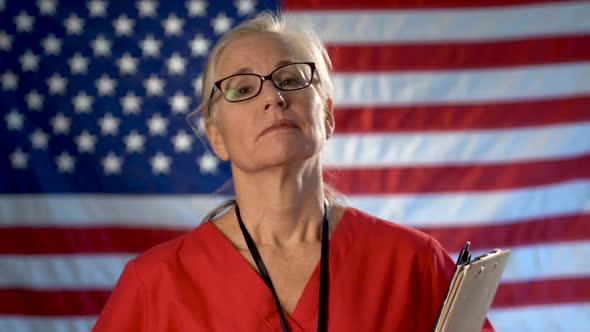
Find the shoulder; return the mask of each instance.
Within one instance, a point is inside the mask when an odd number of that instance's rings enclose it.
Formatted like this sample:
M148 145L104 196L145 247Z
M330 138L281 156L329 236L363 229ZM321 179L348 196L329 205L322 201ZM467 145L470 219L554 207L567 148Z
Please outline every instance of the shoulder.
M343 217L355 234L355 241L366 241L382 245L386 245L418 250L432 246L433 240L431 236L417 229L391 221L387 221L383 219L376 217L354 208L348 207Z
M378 218L353 208L348 208L343 219L349 225L353 246L366 257L375 256L381 261L391 262L391 264L404 264L415 267L415 272L420 274L422 279L431 279L437 282L448 279L454 268L454 262L441 244L432 236L414 228Z
M174 238L156 245L147 250L132 260L134 267L140 277L145 278L163 269L175 269L183 257L190 251L198 253L201 249L206 247L208 239L212 238L207 234L212 231L210 223L204 222L192 230L186 233Z

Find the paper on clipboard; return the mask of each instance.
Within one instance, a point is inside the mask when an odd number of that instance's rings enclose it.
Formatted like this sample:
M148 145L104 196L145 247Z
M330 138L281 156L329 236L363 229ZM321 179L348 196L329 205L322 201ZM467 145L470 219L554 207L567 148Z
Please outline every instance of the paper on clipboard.
M511 250L496 249L488 253L476 258L469 263L458 265L449 286L446 298L441 306L433 332L480 332L499 284L501 276L509 256Z

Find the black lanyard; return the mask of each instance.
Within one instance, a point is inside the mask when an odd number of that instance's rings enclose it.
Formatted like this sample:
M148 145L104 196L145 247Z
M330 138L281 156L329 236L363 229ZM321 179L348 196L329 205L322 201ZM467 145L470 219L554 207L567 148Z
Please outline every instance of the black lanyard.
M329 225L327 213L328 209L327 203L325 203L323 220L321 244L320 273L320 281L318 313L318 327L317 332L326 331L326 324L328 300L329 260ZM283 332L288 332L287 323L276 292L272 283L270 276L253 240L247 230L242 220L237 203L236 204L235 211L245 240L252 256L260 272L265 283L272 293L279 316Z

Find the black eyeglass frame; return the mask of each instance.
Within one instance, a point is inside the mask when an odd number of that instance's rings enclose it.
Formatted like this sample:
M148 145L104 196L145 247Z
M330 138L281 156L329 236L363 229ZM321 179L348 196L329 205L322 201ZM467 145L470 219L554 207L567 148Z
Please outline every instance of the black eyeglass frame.
M253 73L241 73L232 75L219 80L215 82L210 95L209 102L209 108L212 102L215 90L219 91L226 101L233 103L241 102L249 100L254 98L258 96L262 89L265 80L270 80L276 88L282 91L295 91L303 89L308 87L312 84L314 75L316 71L316 66L314 62L296 62L283 65L275 69L269 74L264 76ZM252 76L256 76L260 78L260 82L259 89L254 95L245 99L233 101L228 99L223 92L221 88L221 83L225 80L238 76L243 76L245 75ZM298 64L304 64L308 65L311 69L311 74L310 79L307 85L294 89L284 89L277 85L272 79L273 74L279 70L285 67Z

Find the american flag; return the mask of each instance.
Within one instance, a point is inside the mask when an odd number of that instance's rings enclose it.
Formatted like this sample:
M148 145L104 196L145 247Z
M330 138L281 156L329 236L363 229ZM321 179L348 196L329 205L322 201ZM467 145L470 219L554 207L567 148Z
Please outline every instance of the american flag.
M0 1L0 331L89 331L127 261L146 249L195 227L209 210L232 193L217 191L230 178L229 166L219 161L185 122L186 114L199 103L201 70L212 45L223 32L259 10L279 10L301 24L313 24L327 44L334 64L336 131L324 151L325 178L348 197L352 205L379 217L418 228L435 236L454 255L468 239L479 253L497 247L513 249L489 316L498 331L589 331L590 319L590 5L588 1L397 0L205 1L68 1L62 0Z

